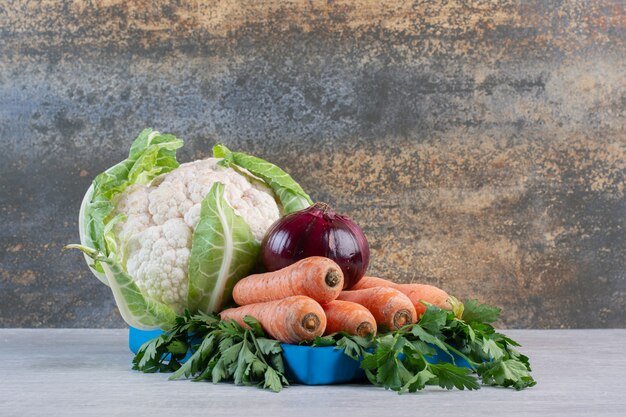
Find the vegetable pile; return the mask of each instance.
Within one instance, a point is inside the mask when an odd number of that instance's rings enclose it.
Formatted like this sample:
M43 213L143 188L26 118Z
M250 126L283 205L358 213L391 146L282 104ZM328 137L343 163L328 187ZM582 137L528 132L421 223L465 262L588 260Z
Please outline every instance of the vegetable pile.
M277 392L289 383L280 344L334 347L358 362L370 383L400 392L414 392L432 384L448 389L478 389L483 384L522 389L534 385L528 358L515 349L520 345L492 328L501 310L472 300L463 304L440 288L423 284L402 284L366 275L370 252L364 233L350 218L333 212L328 205L314 202L285 171L266 161L216 144L212 158L179 165L175 154L183 141L146 128L132 144L128 158L96 177L84 200L80 215L81 245L67 245L83 252L93 273L111 289L122 316L129 325L141 329L162 329L166 333L144 344L133 360L133 369L145 372L173 372L171 379L184 377L217 382L228 379L236 384L257 385Z

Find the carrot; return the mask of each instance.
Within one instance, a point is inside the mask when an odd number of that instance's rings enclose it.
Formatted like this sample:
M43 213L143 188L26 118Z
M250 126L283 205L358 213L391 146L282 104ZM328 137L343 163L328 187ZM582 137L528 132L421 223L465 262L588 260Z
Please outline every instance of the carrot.
M355 302L364 306L371 312L378 324L384 324L391 330L395 330L403 326L417 321L417 315L414 306L409 298L399 291L392 288L380 287L371 288L351 291L342 291L338 298L338 300Z
M379 278L365 276L350 289L355 290L377 287L387 287L397 289L410 298L419 317L426 311L426 306L421 302L422 300L443 309L451 309L451 305L448 301L450 297L447 292L437 287L424 284L398 284L391 281Z
M283 343L296 344L306 340L311 340L323 334L326 327L326 316L321 306L314 300L305 296L293 296L284 299L262 303L257 303L225 310L219 313L221 320L234 320L242 326L248 327L243 320L247 315L255 318L261 325L264 331L271 337Z
M333 260L323 257L315 256L303 259L291 265L276 271L252 275L242 279L233 288L233 298L237 304L244 305L281 299L291 296L298 295L307 296L321 303L326 303L336 299L343 287L344 277L340 267Z
M375 335L377 330L376 321L374 317L370 311L362 305L353 302L345 301L335 300L321 306L326 314L327 322L325 334L329 334L342 331L352 335L364 336L370 334Z

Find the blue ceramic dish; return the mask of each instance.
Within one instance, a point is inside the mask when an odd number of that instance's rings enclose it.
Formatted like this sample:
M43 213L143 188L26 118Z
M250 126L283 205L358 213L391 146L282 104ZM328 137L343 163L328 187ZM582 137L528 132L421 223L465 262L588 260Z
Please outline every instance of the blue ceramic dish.
M343 353L343 351L334 347L314 347L284 344L282 344L286 375L288 379L302 384L311 385L325 385L355 382L365 379L365 373L360 367L360 362L354 360Z
M333 347L315 347L281 344L287 377L297 383L309 385L325 385L358 382L365 379L364 371L360 367L360 362L351 359L340 350ZM130 327L129 334L129 348L135 354L143 344L163 333L159 330L145 331ZM450 356L435 346L436 354L426 359L431 363L451 362ZM457 366L470 367L468 363L457 355L453 355Z

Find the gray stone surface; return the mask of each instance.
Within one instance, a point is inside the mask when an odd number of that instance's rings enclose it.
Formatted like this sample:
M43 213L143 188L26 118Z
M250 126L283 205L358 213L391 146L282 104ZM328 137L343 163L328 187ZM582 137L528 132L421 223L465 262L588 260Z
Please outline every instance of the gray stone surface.
M149 417L180 415L241 416L313 416L328 415L351 416L373 416L402 415L413 409L411 416L429 410L428 414L475 416L495 415L512 416L536 416L599 417L624 415L626 380L623 376L626 360L619 346L626 344L626 330L510 330L507 335L523 344L522 352L530 357L537 386L521 391L484 387L477 391L447 391L434 387L419 393L401 395L368 385L306 386L291 386L277 394L250 387L239 387L226 383L214 385L208 382L168 381L167 375L138 373L130 370L131 355L127 347L127 332L122 330L64 329L0 329L0 415L7 416L118 416Z
M418 281L439 285L461 298L473 297L505 307L501 326L530 327L626 327L626 249L624 182L626 143L623 120L626 39L622 1L438 2L317 2L185 2L160 6L139 1L63 2L34 3L20 0L0 5L0 327L122 327L109 290L90 275L78 253L61 253L62 245L78 240L76 218L81 197L95 175L124 157L133 138L147 125L185 138L181 161L207 156L215 141L271 160L288 170L317 200L326 201L355 218L365 230L372 247L371 273L403 282Z

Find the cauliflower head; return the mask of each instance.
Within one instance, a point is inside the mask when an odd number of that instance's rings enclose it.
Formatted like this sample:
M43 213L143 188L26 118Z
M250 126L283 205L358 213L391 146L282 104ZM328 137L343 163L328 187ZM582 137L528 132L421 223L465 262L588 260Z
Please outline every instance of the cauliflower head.
M115 225L115 232L121 244L127 271L134 279L142 293L173 308L177 313L181 313L186 306L188 287L188 265L192 242L192 235L200 219L201 204L213 185L218 182L224 185L224 198L237 215L242 217L249 226L256 242L260 243L267 230L280 216L280 208L275 199L271 189L256 177L218 164L221 159L209 158L184 164L172 171L157 177L147 185L133 184L120 194L115 205L115 213L122 213L124 220Z
M82 250L93 274L110 287L122 316L129 325L142 329L171 329L177 315L188 309L192 314L218 312L232 301L232 288L238 280L249 274L258 260L260 243L269 227L282 215L306 208L313 202L300 186L282 169L262 159L239 152L232 152L221 144L213 147L213 157L180 165L176 159L176 152L184 143L174 136L146 129L133 141L127 158L96 177L84 198L79 217L81 244L68 246Z

